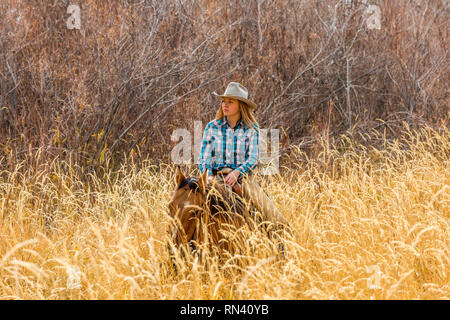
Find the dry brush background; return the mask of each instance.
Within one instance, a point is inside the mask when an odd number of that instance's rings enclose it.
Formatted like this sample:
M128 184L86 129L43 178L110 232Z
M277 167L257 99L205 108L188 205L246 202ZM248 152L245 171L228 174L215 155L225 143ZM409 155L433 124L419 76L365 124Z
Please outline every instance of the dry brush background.
M0 299L198 299L372 299L448 299L450 295L449 278L449 228L448 33L449 1L303 1L265 0L199 1L84 1L4 0L0 4ZM229 81L239 81L249 88L251 98L259 105L256 116L263 128L281 128L281 174L260 180L297 232L286 238L286 259L276 259L276 245L257 232L247 235L241 256L229 258L221 269L212 255L203 265L193 257L175 262L181 271L175 274L168 263L167 204L174 187L174 169L168 156L175 143L169 138L175 128L193 129L194 120L202 120L204 126L215 114L218 104L210 92L223 90ZM381 9L381 29L368 30L364 13L369 2ZM81 30L67 28L67 8L71 3L81 6ZM194 164L184 170L197 176Z

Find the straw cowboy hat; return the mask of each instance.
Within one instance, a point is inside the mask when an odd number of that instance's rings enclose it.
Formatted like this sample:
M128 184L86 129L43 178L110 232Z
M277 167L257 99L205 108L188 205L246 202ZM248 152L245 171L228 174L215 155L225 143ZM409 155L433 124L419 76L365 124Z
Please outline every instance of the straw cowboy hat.
M248 92L247 88L246 88L239 83L234 82L230 82L227 87L223 95L220 95L215 92L213 92L214 95L221 99L226 98L230 98L239 100L246 103L250 108L255 109L256 109L257 105L253 102L249 100L248 99Z

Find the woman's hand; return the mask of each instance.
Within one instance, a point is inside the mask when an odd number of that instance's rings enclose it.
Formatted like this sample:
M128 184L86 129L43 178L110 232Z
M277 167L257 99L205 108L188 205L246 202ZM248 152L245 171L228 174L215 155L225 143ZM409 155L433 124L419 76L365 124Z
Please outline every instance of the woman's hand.
M225 177L224 181L231 186L234 186L237 181L238 178L240 174L240 172L236 169L231 172Z

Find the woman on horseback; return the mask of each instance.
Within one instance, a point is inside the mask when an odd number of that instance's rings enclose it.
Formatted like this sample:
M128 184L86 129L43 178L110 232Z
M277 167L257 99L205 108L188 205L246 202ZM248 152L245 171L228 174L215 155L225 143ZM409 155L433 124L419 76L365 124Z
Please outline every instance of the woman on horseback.
M201 152L198 163L201 174L207 169L209 181L213 181L217 175L221 175L225 183L231 187L234 191L253 203L263 216L264 220L278 223L287 224L285 219L255 179L253 172L259 161L259 127L253 113L257 106L254 102L248 100L248 90L240 84L235 82L230 82L223 95L215 94L221 101L216 118L208 123L204 131Z

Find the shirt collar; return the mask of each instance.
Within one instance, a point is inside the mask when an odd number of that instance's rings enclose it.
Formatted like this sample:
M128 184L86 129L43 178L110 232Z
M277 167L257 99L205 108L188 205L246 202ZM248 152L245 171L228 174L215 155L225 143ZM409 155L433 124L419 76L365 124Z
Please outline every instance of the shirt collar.
M238 129L239 127L243 127L244 125L244 121L243 123L242 117L241 117L236 124L234 128L234 129ZM222 119L223 121L223 125L227 125L231 128L232 128L227 119L225 118L227 117L223 117Z

